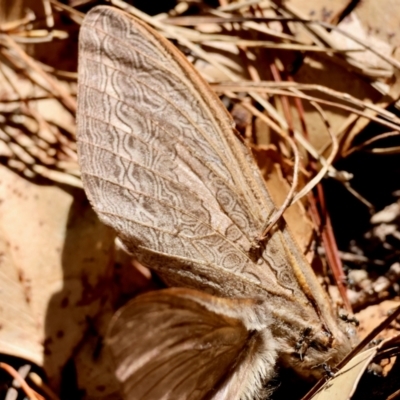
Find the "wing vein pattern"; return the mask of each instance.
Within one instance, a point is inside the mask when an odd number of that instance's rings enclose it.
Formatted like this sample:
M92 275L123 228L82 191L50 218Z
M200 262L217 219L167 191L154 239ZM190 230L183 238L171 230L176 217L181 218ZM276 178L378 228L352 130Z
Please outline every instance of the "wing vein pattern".
M245 144L232 133L233 121L215 95L203 87L202 81L181 55L164 39L157 37L142 24L124 17L117 12L104 8L101 13L92 13L86 18L80 34L78 147L83 180L90 200L104 221L118 231L128 249L136 254L142 263L158 271L170 285L198 287L203 272L208 278L203 280L205 290L218 295L245 297L250 293L267 298L274 292L306 299L283 254L275 249L281 248L286 232L271 237L262 256L255 262L251 259L249 251L274 205L266 189L261 176ZM209 279L211 273L217 281L219 276L243 276L243 286L228 277L223 291ZM197 278L193 280L193 271L199 271Z

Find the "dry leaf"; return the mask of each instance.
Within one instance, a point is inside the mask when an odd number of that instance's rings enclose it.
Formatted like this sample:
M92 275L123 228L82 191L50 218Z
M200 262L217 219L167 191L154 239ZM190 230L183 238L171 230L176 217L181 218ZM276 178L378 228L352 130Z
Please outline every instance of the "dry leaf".
M60 378L61 369L88 328L87 317L95 316L99 311L106 295L114 236L111 231L99 222L80 190L66 191L56 186L37 185L22 178L0 165L0 240L2 259L0 266L2 277L0 281L0 325L0 352L25 358L44 368L55 386Z
M326 383L317 394L312 397L312 400L347 400L351 398L363 373L377 352L378 347L375 347L358 354L341 369L335 375L335 376Z
M360 323L359 331L361 339L387 318L391 311L400 306L400 300L388 300L368 307L357 313L357 318ZM379 335L378 338L388 339L394 336L399 333L399 327L396 329L392 323L392 328L388 328Z

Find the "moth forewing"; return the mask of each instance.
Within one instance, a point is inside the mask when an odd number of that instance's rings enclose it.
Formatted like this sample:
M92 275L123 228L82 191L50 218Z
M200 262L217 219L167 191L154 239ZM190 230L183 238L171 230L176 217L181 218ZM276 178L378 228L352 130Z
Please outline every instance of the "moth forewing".
M260 353L244 359L256 367L260 382L269 378L270 362L260 365L263 337L272 337L275 344L278 362L294 369L302 375L321 375L322 368L317 367L324 362L335 365L351 347L351 331L341 326L313 271L296 244L283 219L270 231L268 239L263 243L259 257L255 259L251 249L274 205L247 146L233 133L231 117L207 84L175 47L153 29L134 17L110 7L96 7L90 11L84 20L80 34L78 106L78 150L84 187L88 197L101 220L115 229L126 246L144 265L157 271L168 285L197 289L222 298L239 301L238 311L244 299L253 299L254 315L258 315L260 324L252 328L244 322L247 316L233 317L242 322L248 332L257 332L255 336L246 336L249 344L255 338ZM130 356L133 370L140 363L155 365L166 353L160 352L149 361L141 355L138 362ZM158 318L153 318L155 332L165 329L161 311ZM224 377L233 377L240 366L228 364ZM224 312L206 307L209 312L228 316L233 307L227 306ZM140 329L143 322L140 318L135 325L127 324L126 335L132 329ZM201 298L201 292L193 292L193 298Z

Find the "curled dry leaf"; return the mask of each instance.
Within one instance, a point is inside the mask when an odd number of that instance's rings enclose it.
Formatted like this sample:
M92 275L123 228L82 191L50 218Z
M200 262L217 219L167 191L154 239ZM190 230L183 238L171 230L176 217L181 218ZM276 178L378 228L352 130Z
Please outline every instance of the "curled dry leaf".
M335 377L328 381L315 396L312 397L312 400L333 400L337 399L344 400L350 400L355 391L358 383L361 377L373 358L377 353L379 345L358 354L341 369L335 373Z

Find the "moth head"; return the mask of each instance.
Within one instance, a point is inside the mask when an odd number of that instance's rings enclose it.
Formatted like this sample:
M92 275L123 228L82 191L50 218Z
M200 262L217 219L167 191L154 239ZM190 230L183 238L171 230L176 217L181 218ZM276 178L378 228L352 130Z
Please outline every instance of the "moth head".
M321 328L317 331L307 330L300 335L297 343L288 354L282 356L283 365L288 367L293 368L298 375L306 379L319 379L327 374L327 368L333 370L338 363L350 352L356 341L355 328L341 329L333 334Z

